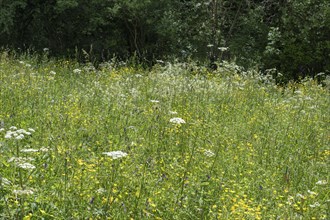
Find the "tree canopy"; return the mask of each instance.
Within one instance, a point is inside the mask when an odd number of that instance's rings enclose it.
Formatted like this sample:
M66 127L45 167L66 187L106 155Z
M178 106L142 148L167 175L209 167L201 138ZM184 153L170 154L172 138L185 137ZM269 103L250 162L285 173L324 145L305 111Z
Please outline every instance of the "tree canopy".
M0 46L23 50L31 47L38 51L48 48L53 55L74 55L78 51L83 49L97 60L105 60L114 55L124 58L128 58L133 55L147 62L172 57L179 59L193 59L212 62L224 60L234 60L239 64L246 67L256 66L261 69L268 69L275 68L282 73L289 79L295 79L309 75L313 76L321 72L329 73L330 67L330 2L326 0L263 0L259 1L251 0L126 0L0 0Z

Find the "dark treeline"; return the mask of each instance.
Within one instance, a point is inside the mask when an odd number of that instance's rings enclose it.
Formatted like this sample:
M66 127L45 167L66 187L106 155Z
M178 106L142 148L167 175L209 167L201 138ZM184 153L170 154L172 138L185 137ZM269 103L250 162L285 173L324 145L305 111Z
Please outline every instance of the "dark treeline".
M55 56L78 56L79 52L84 50L97 61L108 60L114 55L124 59L134 56L147 63L151 63L157 59L177 58L184 60L188 58L205 62L218 62L222 60L234 60L237 64L247 67L253 66L263 70L275 68L283 74L286 79L297 79L308 75L313 76L321 72L329 73L330 67L330 1L325 0L178 0L0 0L0 47L25 50L31 48L37 51L41 51L45 48L49 48L50 53Z

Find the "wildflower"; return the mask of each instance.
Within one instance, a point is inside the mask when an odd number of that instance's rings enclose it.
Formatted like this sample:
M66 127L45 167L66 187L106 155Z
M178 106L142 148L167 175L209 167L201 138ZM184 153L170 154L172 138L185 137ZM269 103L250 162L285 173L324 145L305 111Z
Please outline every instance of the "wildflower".
M8 129L13 130L17 130L17 127L16 126L12 126Z
M106 190L104 188L100 188L97 190L95 191L99 194L102 194L106 192Z
M309 190L307 192L311 195L316 195L314 196L319 195L317 193Z
M34 161L34 159L30 157L23 157L25 158L21 157L12 157L7 161L9 162L13 162L17 164L24 163L28 161Z
M31 149L24 149L20 150L20 152L27 153L33 152L37 152L40 150L29 148Z
M0 177L0 182L2 186L9 185L12 183L7 179L3 177Z
M175 111L169 111L169 114L174 115L178 113Z
M218 50L223 51L221 52L226 51L228 50L228 47L218 47Z
M212 151L208 150L207 149L204 153L205 156L210 157L215 156L215 155Z
M56 72L54 71L50 71L51 76L52 75L56 75Z
M182 124L187 123L181 118L171 118L170 121L172 123L178 124Z
M296 196L302 198L300 199L305 199L305 198L302 194L298 193L297 195L296 193Z
M1 132L5 130L4 128L0 128L0 132Z
M8 131L7 131L5 135L5 138L8 139L12 138L12 136L14 132Z
M81 73L81 70L79 69L75 69L74 68L73 73L77 74Z
M124 152L120 151L113 151L111 152L103 152L102 154L112 157L113 159L117 159L122 157L126 157L128 154Z
M155 103L159 103L159 101L157 100L150 100L150 102Z
M23 134L19 134L19 135L15 137L15 139L20 140L24 138L24 135Z
M321 205L317 202L308 206L312 207L311 208L319 207Z
M42 147L38 150L41 152L46 152L50 149L43 147Z
M318 180L320 181L316 182L316 185L326 185L327 183L327 181L325 180Z
M27 163L21 163L17 164L17 166L23 169L30 170L32 170L36 168L35 166L31 164L26 162Z
M24 189L26 190L13 190L13 192L16 196L19 195L32 195L34 193L33 190L29 189Z

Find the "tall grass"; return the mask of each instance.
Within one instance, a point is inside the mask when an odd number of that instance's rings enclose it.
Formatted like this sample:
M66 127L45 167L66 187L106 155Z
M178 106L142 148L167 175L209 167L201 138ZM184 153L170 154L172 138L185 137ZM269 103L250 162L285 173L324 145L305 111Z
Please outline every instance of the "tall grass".
M276 86L271 78L257 73L240 71L234 65L225 64L215 73L210 73L205 69L194 66L188 67L182 64L170 64L155 67L149 71L123 66L116 66L111 63L104 64L97 70L90 66L80 66L69 61L38 61L32 57L12 59L3 55L0 64L0 130L0 218L7 219L235 219L328 219L330 215L329 174L329 87L319 85L310 78L298 84L293 83L285 87ZM111 157L113 151L118 151L118 158Z

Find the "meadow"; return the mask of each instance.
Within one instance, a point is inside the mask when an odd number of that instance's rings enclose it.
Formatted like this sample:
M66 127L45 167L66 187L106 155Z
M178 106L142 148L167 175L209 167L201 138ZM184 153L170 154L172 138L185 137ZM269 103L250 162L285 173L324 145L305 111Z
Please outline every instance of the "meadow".
M10 57L2 53L0 64L0 219L217 219L330 219L329 163L330 155L329 133L330 79L325 79L322 86L312 79L304 79L299 83L290 83L284 86L276 85L272 77L253 71L244 71L234 64L224 63L217 71L211 72L204 68L192 64L176 63L159 64L148 70L116 62L103 63L96 69L91 65L63 60L39 60L32 56Z

